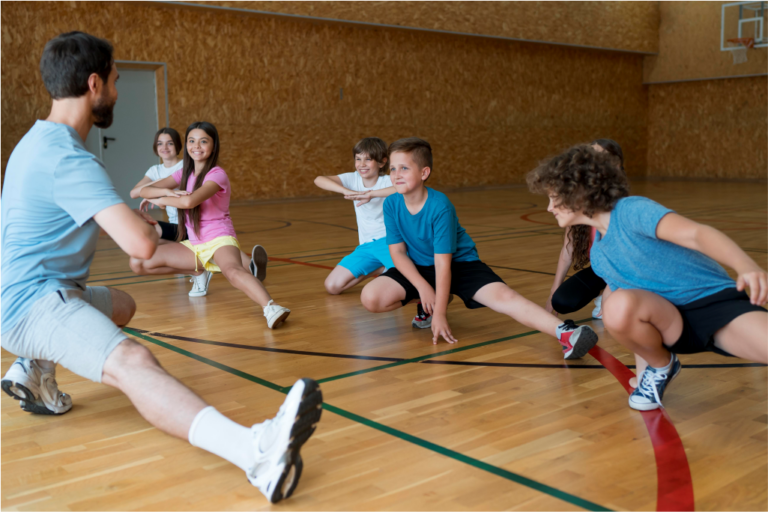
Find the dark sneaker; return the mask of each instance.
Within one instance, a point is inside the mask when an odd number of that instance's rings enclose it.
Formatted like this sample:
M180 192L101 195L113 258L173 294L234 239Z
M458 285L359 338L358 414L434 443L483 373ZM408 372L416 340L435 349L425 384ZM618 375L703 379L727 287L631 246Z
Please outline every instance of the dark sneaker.
M266 277L268 258L266 251L261 245L255 245L252 250L252 255L250 265L250 271L258 280L263 282Z
M681 369L681 365L676 355L671 353L671 364L666 368L660 369L647 366L640 379L639 385L637 387L629 397L629 406L635 410L646 411L654 410L663 407L661 400L666 388L679 373Z
M423 329L427 329L431 328L432 316L424 311L421 303L419 302L417 305L417 314L412 321L412 326L418 328Z
M590 349L596 345L598 340L597 334L593 331L591 327L585 325L581 326L577 326L574 321L569 319L557 327L557 338L563 348L564 359L568 360L581 358L588 353Z

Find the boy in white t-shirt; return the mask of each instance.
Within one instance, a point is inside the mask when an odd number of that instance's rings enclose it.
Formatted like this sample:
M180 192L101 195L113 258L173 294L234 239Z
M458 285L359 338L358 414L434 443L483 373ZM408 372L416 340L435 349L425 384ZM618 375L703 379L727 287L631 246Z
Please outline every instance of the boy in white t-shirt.
M325 287L329 294L338 294L366 279L377 275L394 266L386 242L386 231L383 215L383 198L396 193L389 176L385 174L387 159L387 145L382 139L370 137L361 140L356 144L353 151L356 171L335 176L318 176L314 182L319 188L342 194L348 199L355 201L355 211L357 219L360 245L350 254L343 258L325 280Z

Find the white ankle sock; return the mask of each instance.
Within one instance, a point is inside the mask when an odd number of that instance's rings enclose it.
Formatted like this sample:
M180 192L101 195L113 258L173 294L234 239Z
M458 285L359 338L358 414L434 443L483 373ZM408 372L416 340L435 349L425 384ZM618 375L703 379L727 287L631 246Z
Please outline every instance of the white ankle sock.
M189 431L189 441L193 446L201 448L225 459L245 471L251 468L255 463L251 430L227 418L217 411L212 405L200 411L194 419Z

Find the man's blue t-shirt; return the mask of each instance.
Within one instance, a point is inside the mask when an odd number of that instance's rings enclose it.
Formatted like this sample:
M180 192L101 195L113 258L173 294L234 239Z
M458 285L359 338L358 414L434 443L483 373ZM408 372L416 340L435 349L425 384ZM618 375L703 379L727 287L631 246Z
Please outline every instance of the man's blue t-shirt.
M393 194L385 199L383 206L388 245L405 242L409 256L417 266L433 266L435 254L453 254L453 261L463 262L480 260L472 239L460 225L454 207L445 194L427 187L428 195L426 202L418 213L413 216L407 209L404 198L401 194Z
M656 238L656 228L662 218L673 211L645 197L634 196L620 199L611 213L609 226L604 238L597 233L590 252L591 265L596 274L606 281L612 290L620 289L642 289L658 294L676 306L684 305L726 289L735 288L735 283L718 263L702 253Z
M2 251L0 264L2 273L2 333L7 332L25 316L35 301L62 288L85 289L99 234L99 227L91 217L108 207L122 202L109 178L101 161L85 149L82 139L74 129L66 125L38 120L12 152L7 165L2 196Z

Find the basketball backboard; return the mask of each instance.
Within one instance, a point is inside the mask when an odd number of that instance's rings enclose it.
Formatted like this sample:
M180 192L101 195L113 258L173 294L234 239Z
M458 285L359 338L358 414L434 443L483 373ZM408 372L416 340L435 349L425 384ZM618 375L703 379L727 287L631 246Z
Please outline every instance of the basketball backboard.
M721 51L733 51L744 47L743 43L732 41L738 39L752 38L754 42L754 48L768 47L768 27L766 21L768 2L764 1L743 1L723 4L721 9Z

